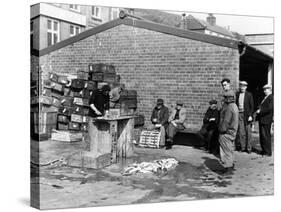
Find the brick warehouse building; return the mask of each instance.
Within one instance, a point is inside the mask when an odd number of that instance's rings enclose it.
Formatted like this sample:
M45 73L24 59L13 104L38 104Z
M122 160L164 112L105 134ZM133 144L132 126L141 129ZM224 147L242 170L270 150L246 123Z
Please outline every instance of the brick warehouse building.
M166 104L170 109L177 99L182 99L187 110L187 121L191 128L197 129L201 126L203 115L208 106L208 101L214 97L220 102L222 90L220 83L222 78L227 77L231 79L233 88L237 90L239 79L249 81L249 90L253 92L257 104L262 93L262 86L268 82L268 72L273 66L273 58L262 52L244 43L238 41L194 32L129 17L122 17L86 31L78 35L60 42L52 46L39 51L32 51L31 64L33 72L37 72L41 66L42 78L47 79L48 72L67 73L74 74L79 70L88 71L88 63L108 63L116 66L116 71L121 77L121 83L125 84L127 88L137 90L138 96L138 112L145 115L146 123L150 122L150 115L157 98L163 98Z

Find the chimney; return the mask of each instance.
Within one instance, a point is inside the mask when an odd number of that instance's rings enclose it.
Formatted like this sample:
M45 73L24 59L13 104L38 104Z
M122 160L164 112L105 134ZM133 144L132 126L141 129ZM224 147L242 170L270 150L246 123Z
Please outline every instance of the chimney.
M180 23L180 28L183 29L187 29L187 24L186 15L184 12L182 15L182 19Z
M211 12L207 18L207 22L211 25L213 26L216 25L216 20L215 15L214 17L212 13Z

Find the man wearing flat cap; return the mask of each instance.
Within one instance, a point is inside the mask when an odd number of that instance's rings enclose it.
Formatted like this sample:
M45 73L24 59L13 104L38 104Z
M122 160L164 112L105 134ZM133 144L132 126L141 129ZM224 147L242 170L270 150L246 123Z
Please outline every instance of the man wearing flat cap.
M170 149L172 148L173 140L175 135L179 130L183 130L185 128L184 124L186 119L186 110L183 106L183 102L182 101L178 101L177 100L175 110L174 108L169 118L169 124L167 128L167 138L168 136L166 143L166 149Z
M169 112L168 108L164 105L164 100L162 99L157 99L157 103L152 112L151 119L152 125L148 127L150 130L159 129L160 131L160 139L159 146L162 147L165 145L165 141L166 129L168 125Z
M271 141L271 131L270 133L272 123L273 121L273 102L272 89L271 85L267 84L263 88L265 96L261 103L260 102L259 108L256 112L257 114L257 118L259 122L260 144L262 149L262 154L265 156L271 156L272 154Z
M224 167L226 172L231 171L234 167L234 143L236 136L238 128L238 118L239 114L237 106L235 103L235 96L234 92L230 90L223 93L224 101L224 103L222 107L220 115L219 132L220 155L221 162Z
M248 85L246 81L240 81L239 84L239 90L236 94L236 103L238 107L239 111L239 121L237 137L236 138L235 143L236 150L249 153L250 154L252 150L252 146L251 141L252 141L251 130L251 124L253 120L254 104L253 97L251 93L247 91L246 90Z
M203 124L199 132L199 134L204 140L204 146L206 150L207 151L215 153L219 151L215 148L219 146L215 144L218 142L216 142L217 138L215 138L217 134L218 125L220 120L219 119L219 112L217 108L217 102L216 100L212 100L210 101L209 102L209 106L204 116L203 123Z

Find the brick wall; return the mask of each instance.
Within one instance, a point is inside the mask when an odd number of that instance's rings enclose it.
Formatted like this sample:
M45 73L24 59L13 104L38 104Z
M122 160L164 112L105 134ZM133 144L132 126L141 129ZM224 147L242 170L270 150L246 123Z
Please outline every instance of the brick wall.
M40 65L43 65L44 78L49 71L53 71L63 73L75 73L80 69L87 71L89 63L112 63L116 68L117 73L121 75L121 82L125 84L127 88L137 90L138 94L138 112L143 113L146 118L146 122L149 122L151 111L155 103L157 98L163 98L167 106L171 109L174 106L175 100L182 99L187 109L187 122L194 127L200 127L203 115L208 106L208 101L213 98L220 101L221 87L220 82L223 77L227 77L231 79L234 89L237 87L239 76L239 55L237 50L205 43L175 36L129 26L121 25L88 38L53 52L47 55L40 57Z

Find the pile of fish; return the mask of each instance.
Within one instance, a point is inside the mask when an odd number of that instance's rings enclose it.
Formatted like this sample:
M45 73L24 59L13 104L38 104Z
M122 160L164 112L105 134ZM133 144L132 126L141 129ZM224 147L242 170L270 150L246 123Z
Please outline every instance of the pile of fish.
M167 158L169 159L154 160L153 162L149 162L135 163L127 167L122 174L124 176L130 175L138 173L146 173L161 174L165 173L170 170L174 168L178 165L178 161L176 159L172 158Z

